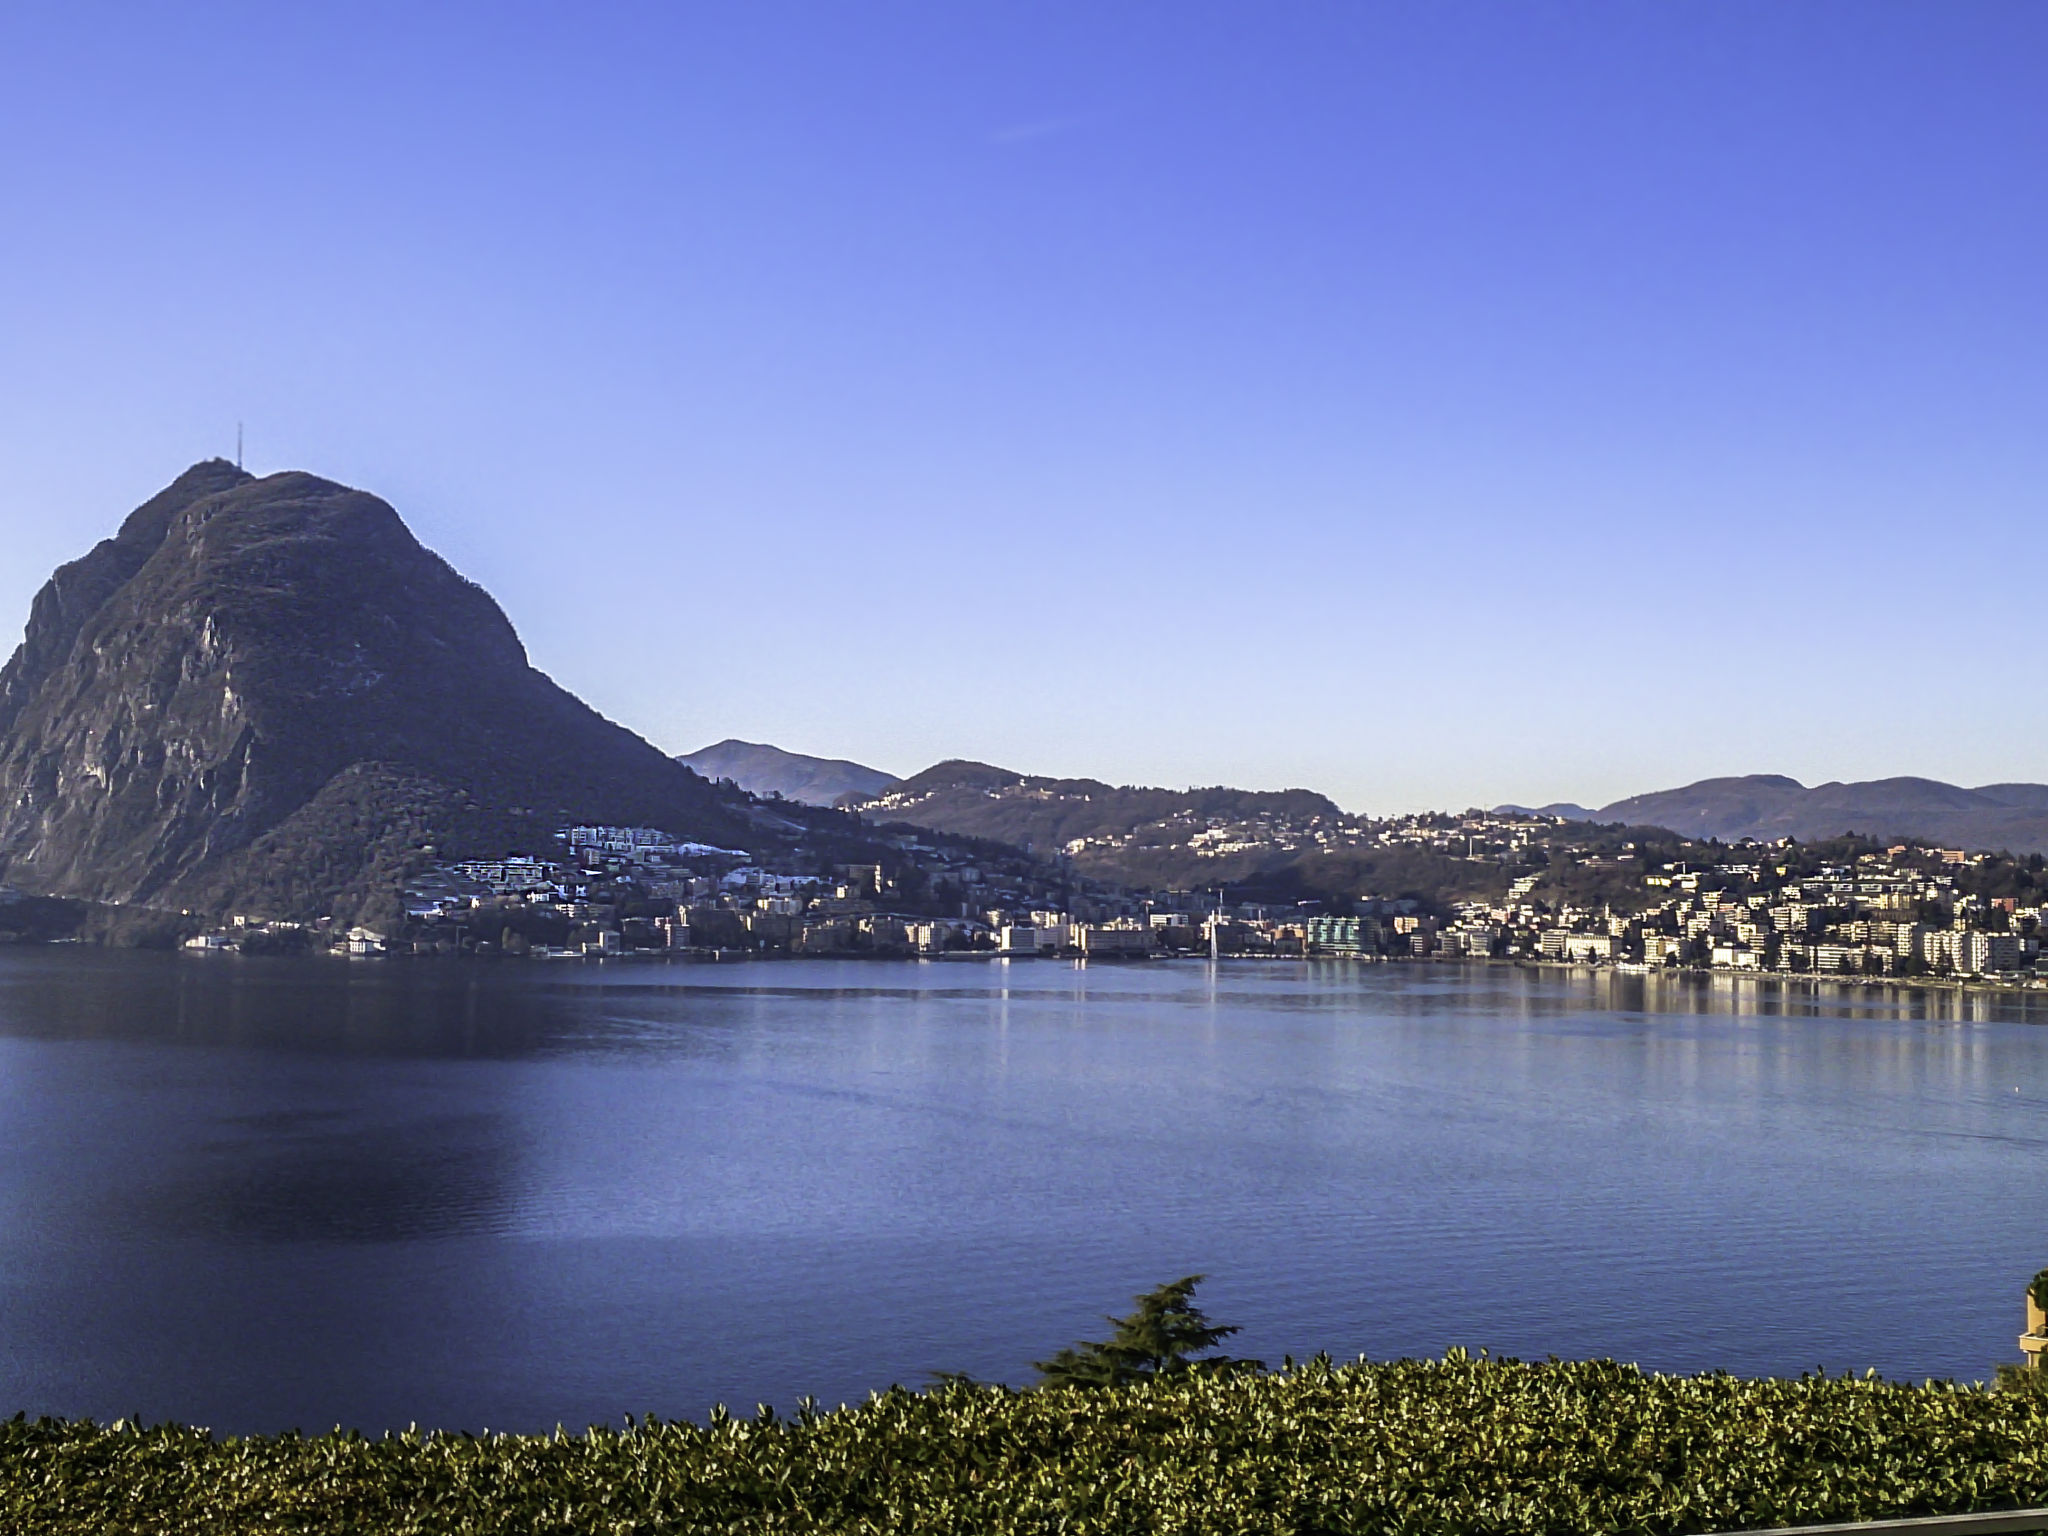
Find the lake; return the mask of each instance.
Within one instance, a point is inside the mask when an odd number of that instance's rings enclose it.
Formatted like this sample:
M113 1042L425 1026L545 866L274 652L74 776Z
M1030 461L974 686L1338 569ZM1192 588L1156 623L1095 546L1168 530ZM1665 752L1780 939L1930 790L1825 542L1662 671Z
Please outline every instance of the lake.
M50 948L0 951L0 1411L187 1420L231 1432L420 1426L528 1430L818 1398L828 1405L948 1370L1012 1382L1154 1284L1199 1270L1211 1316L1243 1325L1238 1354L1435 1355L1454 1345L1527 1357L1614 1356L1660 1370L1790 1374L1817 1367L1979 1379L2016 1354L2023 1284L2048 1261L2048 1000L1739 979L1334 963L807 962L669 965L267 960Z

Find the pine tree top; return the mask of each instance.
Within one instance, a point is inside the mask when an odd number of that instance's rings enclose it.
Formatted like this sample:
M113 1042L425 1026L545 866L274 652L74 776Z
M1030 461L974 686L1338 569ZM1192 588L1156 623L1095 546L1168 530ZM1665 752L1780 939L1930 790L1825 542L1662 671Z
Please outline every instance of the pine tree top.
M1236 1326L1214 1324L1193 1302L1193 1293L1205 1277L1196 1273L1162 1285L1135 1298L1137 1310L1123 1318L1107 1317L1114 1330L1109 1340L1080 1342L1035 1365L1042 1386L1117 1386L1152 1377L1187 1372L1211 1373L1262 1369L1262 1362L1224 1357L1196 1358L1241 1330Z

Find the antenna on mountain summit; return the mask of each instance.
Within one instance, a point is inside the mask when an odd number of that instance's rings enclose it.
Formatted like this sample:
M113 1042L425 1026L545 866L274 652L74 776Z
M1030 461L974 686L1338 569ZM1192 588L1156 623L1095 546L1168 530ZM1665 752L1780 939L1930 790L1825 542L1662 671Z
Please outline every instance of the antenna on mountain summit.
M237 445L236 466L239 471L243 468L243 422L237 421Z

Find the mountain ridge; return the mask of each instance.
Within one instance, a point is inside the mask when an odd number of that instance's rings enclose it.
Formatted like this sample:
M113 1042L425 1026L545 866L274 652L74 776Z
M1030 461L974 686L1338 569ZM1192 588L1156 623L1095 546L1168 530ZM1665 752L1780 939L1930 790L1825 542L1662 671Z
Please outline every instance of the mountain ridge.
M948 759L890 785L883 794L851 807L866 812L878 806L897 808L914 801L928 808L936 801L956 802L948 821L965 821L985 830L950 824L940 829L1016 843L1021 839L994 829L1008 828L1028 834L1023 840L1061 842L1123 826L1133 818L1158 818L1185 809L1200 814L1280 814L1337 818L1343 813L1326 797L1311 790L1249 791L1219 785L1176 790L1153 786L1116 786L1097 779L1037 776L967 759ZM1048 820L1040 808L1055 803L1062 808ZM1008 799L1011 808L984 812L985 804L1002 806Z
M1964 845L1973 851L2048 852L2048 784L2010 781L1969 788L1915 775L1808 785L1785 774L1721 775L1671 789L1628 796L1596 808L1561 801L1535 807L1505 802L1497 812L1659 827L1691 837L1767 841L1787 836L1803 841L1855 833ZM1256 791L1115 786L1098 779L1057 779L966 759L949 759L842 803L868 816L1043 848L1113 830L1131 831L1148 820L1196 807L1191 797L1210 796L1211 813L1232 814L1250 805L1272 810L1284 801L1257 801L1258 796L1309 797L1290 807L1291 814L1338 816L1336 805L1312 790ZM1087 802L1090 812L1046 814L1046 798ZM805 763L836 763L842 760L808 758L761 744L741 744ZM1040 803L1026 808L1015 792L1029 793ZM1121 809L1105 816L1100 808L1112 803Z
M1968 788L1913 775L1865 781L1833 781L1809 787L1788 776L1764 774L1714 777L1672 789L1624 797L1593 812L1593 820L1659 826L1690 836L1769 841L1788 836L1803 841L1855 832L1879 838L1912 838L1962 846L1973 851L2048 852L2048 785L2014 782Z
M897 782L897 776L845 759L830 759L792 752L770 744L728 738L692 753L681 754L675 759L710 780L729 779L751 795L774 796L812 806L829 807L850 796L869 798Z

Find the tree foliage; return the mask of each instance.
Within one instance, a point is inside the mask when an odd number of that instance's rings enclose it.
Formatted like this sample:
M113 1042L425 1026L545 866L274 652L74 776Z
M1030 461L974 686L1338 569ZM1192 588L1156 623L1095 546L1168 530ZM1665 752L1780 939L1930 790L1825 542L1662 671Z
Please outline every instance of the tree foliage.
M1136 1298L1137 1310L1123 1318L1107 1317L1114 1330L1107 1341L1081 1341L1034 1365L1044 1387L1119 1387L1152 1377L1194 1371L1211 1373L1262 1369L1262 1362L1221 1357L1195 1359L1241 1330L1235 1326L1213 1324L1191 1298L1204 1276L1196 1273L1162 1285Z
M1337 1365L1320 1359L1280 1373L1173 1371L1116 1389L1025 1393L953 1384L924 1394L893 1390L837 1411L636 1424L575 1434L215 1437L203 1430L54 1420L0 1422L0 1529L12 1536L292 1533L296 1536L672 1536L676 1533L888 1533L892 1536L1172 1533L1213 1536L1563 1536L1609 1532L1656 1536L2039 1506L2048 1502L2048 1394L1846 1377L1746 1380L1725 1375L1659 1376L1611 1362L1518 1363L1453 1355L1445 1360Z

